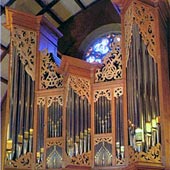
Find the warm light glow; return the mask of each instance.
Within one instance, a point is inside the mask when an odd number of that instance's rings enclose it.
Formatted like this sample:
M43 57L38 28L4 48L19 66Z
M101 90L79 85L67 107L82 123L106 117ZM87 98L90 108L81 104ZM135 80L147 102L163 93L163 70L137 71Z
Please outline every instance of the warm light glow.
M124 152L125 149L124 146L121 146L120 148L121 152Z
M152 126L153 128L157 128L157 126L156 119L152 119Z
M136 137L136 141L142 141L142 138L143 134L142 136L143 130L141 128L137 128L135 131Z
M11 150L12 148L12 140L7 140L7 150Z
M37 152L37 156L39 159L40 156L40 152Z
M116 148L119 148L120 146L120 142L116 142Z
M146 122L146 132L151 133L151 122Z

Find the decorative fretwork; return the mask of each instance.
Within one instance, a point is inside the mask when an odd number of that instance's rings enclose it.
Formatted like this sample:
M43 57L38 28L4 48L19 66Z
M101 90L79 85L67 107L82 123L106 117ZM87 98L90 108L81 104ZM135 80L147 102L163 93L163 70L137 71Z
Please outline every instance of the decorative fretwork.
M111 166L112 164L112 144L107 142L103 142L105 141L101 142L97 145L95 145L95 154L94 159L96 167L97 166Z
M116 165L124 165L125 163L125 159L120 159L116 158Z
M36 163L35 168L36 170L43 169L43 162L39 163Z
M100 143L101 142L106 142L110 144L112 144L112 137L97 137L99 138L95 138L94 141L94 145L96 145Z
M33 157L32 153L29 152L27 153L24 155L23 155L14 161L15 160L7 160L6 162L6 166L9 167L14 168L25 169L30 168L32 167Z
M102 90L96 90L94 93L94 102L98 102L97 101L101 96L105 96L108 100L111 100L111 89L104 89Z
M52 96L48 97L48 107L50 107L53 102L58 102L60 106L63 106L63 98L60 94L59 96Z
M47 52L47 50L45 50L41 52L41 58L40 62L41 66L41 77L40 88L43 89L60 88L63 86L63 77L62 75L57 73L57 70L58 68L53 59L50 53Z
M119 41L115 44L113 44L113 48L111 52L106 55L103 60L103 65L99 70L98 68L95 75L96 77L95 82L101 82L110 81L123 78L122 77L122 57L120 45L120 41Z
M81 78L76 76L70 75L69 80L68 79L69 84L71 87L75 92L76 93L80 96L82 97L86 97L90 103L90 80L85 78Z
M136 1L137 2L132 2L125 14L124 20L125 32L125 41L126 57L128 62L129 55L129 51L131 42L132 30L133 23L135 23L138 25L139 29L140 32L145 45L146 45L149 53L156 61L156 52L155 27L155 21L154 12L152 8L140 2Z
M133 163L139 161L149 162L156 163L161 163L161 146L159 142L156 146L152 146L151 149L148 150L148 152L135 152L135 151L130 145L129 148L129 163Z
M41 106L45 105L45 97L38 97L37 101L37 105L43 105Z
M51 147L47 150L46 163L47 161L47 168L53 168L53 169L57 168L61 168L63 163L62 158L62 148L59 147L55 145Z
M48 148L52 146L57 146L62 147L63 145L63 141L60 139L53 141L52 140L48 141L46 145L47 147Z
M87 153L82 153L82 154L75 156L77 157L72 157L71 160L71 164L75 165L90 166L91 164L91 152L85 152Z
M118 98L119 97L123 95L123 87L117 87L115 88L114 89L114 97Z
M14 26L16 27L13 27L11 40L12 40L13 45L16 46L17 50L17 55L20 59L25 68L26 72L30 75L33 81L35 80L35 66L36 48L36 32L28 30L18 27Z

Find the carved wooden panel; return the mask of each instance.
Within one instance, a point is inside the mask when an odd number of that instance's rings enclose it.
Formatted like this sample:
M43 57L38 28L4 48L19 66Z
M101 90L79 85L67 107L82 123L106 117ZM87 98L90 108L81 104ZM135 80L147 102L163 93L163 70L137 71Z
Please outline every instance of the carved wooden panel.
M6 165L7 167L16 168L23 169L27 168L31 168L32 166L33 158L33 154L29 152L26 154L21 156L17 159L15 161L13 160L8 160L6 161Z
M153 8L146 5L138 1L134 1L136 2L132 2L130 6L128 8L125 14L124 20L125 34L125 43L126 57L128 62L129 55L129 51L131 42L132 30L132 26L134 22L138 25L140 33L141 33L144 43L147 47L149 53L156 61L156 46L155 27L155 18Z
M102 96L104 96L109 100L113 99L112 98L111 93L111 89L105 89L101 90L95 90L94 93L94 101L95 103L98 99L99 98Z
M112 144L112 137L96 137L98 138L94 138L94 145L96 145L101 142L106 142Z
M119 97L123 95L123 87L117 87L115 88L114 89L114 97L118 98Z
M63 144L63 140L59 139L54 139L56 140L51 140L46 143L47 148L50 148L52 146L56 146L63 147L64 143Z
M41 73L40 88L43 89L60 88L63 86L63 77L62 75L57 73L57 66L54 61L51 55L46 51L48 50L45 50L41 52L40 61Z
M36 32L24 29L17 26L14 26L12 32L11 40L14 46L16 47L17 51L16 50L17 55L20 59L25 68L26 72L31 76L32 80L35 80L35 67L36 49L36 38L37 40L36 35L37 37Z
M124 165L125 163L125 159L120 159L116 158L116 165Z
M52 96L48 97L47 101L48 103L47 107L50 107L53 102L58 102L60 106L63 106L63 97L60 95L56 96Z
M37 101L37 105L42 105L40 104L45 105L45 97L38 97Z
M82 154L75 156L77 157L72 157L71 160L71 164L75 165L90 166L91 164L91 152L85 152L87 153L82 153Z
M122 77L122 58L121 47L120 42L122 41L119 41L112 43L112 51L105 56L102 63L103 63L103 65L101 69L97 69L95 76L95 82L101 82L110 81L123 78Z
M129 146L129 163L133 163L139 161L149 162L156 163L161 163L161 145L159 143L155 146L152 146L150 150L149 148L149 151L145 153L146 152L135 152L133 148Z
M85 78L78 77L73 75L70 75L68 81L68 83L71 87L78 95L82 97L86 97L90 103L90 80Z

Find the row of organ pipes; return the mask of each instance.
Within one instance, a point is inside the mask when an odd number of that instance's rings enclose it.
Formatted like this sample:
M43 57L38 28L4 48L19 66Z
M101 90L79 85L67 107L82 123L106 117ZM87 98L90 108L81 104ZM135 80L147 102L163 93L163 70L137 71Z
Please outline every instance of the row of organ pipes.
M66 112L66 135L67 143L66 145L67 153L70 157L87 152L91 150L91 132L90 111L91 107L88 100L85 96L80 96L70 87L68 91L67 105Z
M112 132L115 131L115 142L116 140L115 147L116 152L115 154L117 159L122 160L125 158L124 140L124 136L123 131L124 133L123 126L123 95L119 96L115 95L117 97L114 97L114 101L111 100L104 96L99 97L97 101L94 104L94 108L95 118L94 123L95 121L95 134L100 134L103 138L106 134L110 134L110 138L112 136ZM102 141L104 142L101 142L95 146L95 166L112 166L112 156L113 158L112 144ZM112 118L113 114L115 114L115 122L112 122ZM115 111L112 114L112 108L114 104ZM115 129L112 129L112 124L115 124Z
M40 99L37 105L37 119L35 125L37 126L36 147L36 163L40 164L44 162L45 156L47 160L47 167L52 168L61 167L61 161L63 153L61 147L55 146L48 148L46 152L44 152L45 146L45 138L58 138L66 135L66 152L69 157L75 157L84 153L90 152L92 148L91 143L92 138L91 137L91 105L89 100L84 96L79 96L71 86L69 86L68 91L66 107L66 133L67 134L62 134L63 122L63 107L59 102L53 101L50 105L46 105L44 99ZM25 70L23 65L17 56L13 58L13 62L11 73L13 73L12 78L10 102L11 103L10 112L9 133L7 143L7 152L9 160L14 160L27 153L28 152L33 152L33 125L34 89L34 82ZM116 147L116 154L117 159L124 159L124 150L123 125L123 109L122 96L115 97L114 102L103 95L94 102L94 132L96 135L100 135L104 137L105 134L110 134L111 137L114 130L116 135L116 141L115 145ZM96 166L113 166L112 158L113 152L112 145L107 142L101 142L94 147L95 152L94 161ZM112 117L115 113L116 122L112 122ZM45 137L45 128L47 128L47 136ZM112 113L113 104L115 109L114 113ZM112 129L112 124L115 124L115 129ZM57 163L55 158L56 156L60 164ZM47 113L47 120L46 122L45 119ZM44 123L47 122L47 126ZM14 88L16 89L14 93ZM46 156L43 154L46 153Z
M108 100L105 96L101 96L94 104L95 110L95 132L96 134L107 133L111 133L111 126L112 128L111 119L111 104L110 100Z
M57 102L52 102L52 103L48 108L48 138L57 137L61 137L62 135L62 106Z
M143 42L143 41L136 25L134 25L133 30L137 36L132 36L132 45L130 49L130 56L127 65L127 90L128 112L128 116L129 144L137 151L148 151L153 146L160 142L159 102L158 93L157 65L154 59L148 54L147 47ZM63 107L58 102L54 101L48 106L40 102L37 107L38 108L37 119L36 162L40 163L44 161L44 128L47 127L47 138L56 138L66 136L66 153L71 158L88 152L92 150L91 142L92 138L91 129L91 105L88 99L84 96L79 96L71 86L69 86L68 91L66 107L66 134L62 134L63 122ZM34 82L25 70L24 66L16 54L15 47L13 53L15 54L12 60L11 73L10 110L9 109L10 116L7 139L7 160L13 160L17 159L22 155L28 152L33 152L33 126L34 89ZM100 96L97 101L94 101L94 135L101 135L102 138L106 134L111 134L115 131L115 149L116 153L113 152L112 144L103 141L94 146L94 166L113 166L112 157L115 154L117 159L123 160L125 157L124 138L123 99L123 95L117 96L112 100L111 100L104 96ZM62 156L63 152L61 147L53 146L48 148L46 153L47 161L47 167L51 168L62 167ZM45 126L45 112L47 106L47 126ZM112 121L113 113L115 116L115 121ZM56 163L55 156L60 163ZM112 124L115 124L115 129L112 128ZM112 113L112 107L116 109Z
M34 113L33 115L34 103L34 82L31 77L25 70L24 64L21 61L19 56L17 52L17 49L14 45L12 53L13 55L11 61L12 59L10 70L10 83L11 81L10 88L9 99L10 103L9 112L9 120L7 130L7 145L6 150L7 156L7 160L14 160L18 158L22 155L27 153L28 152L32 152L33 148L33 121Z
M158 79L157 64L153 57L150 56L147 49L147 45L145 45L143 41L137 25L135 23L133 26L133 32L131 41L130 56L127 63L127 95L128 115L129 143L137 152L143 151L147 151L153 146L160 142L160 121L159 108L158 85Z
M124 120L123 101L124 95L114 95L114 99L108 99L106 96L102 95L91 105L91 101L84 96L80 96L73 87L69 85L66 93L64 92L61 94L68 94L63 101L67 102L62 106L59 102L53 101L48 107L46 102L38 102L36 111L33 115L35 100L34 101L35 84L30 75L25 70L24 66L16 52L16 48L13 48L13 54L10 71L11 74L9 100L10 105L9 110L9 117L7 139L7 146L6 150L7 156L7 160L17 160L23 155L29 152L36 152L36 163L39 164L46 162L46 168L61 168L62 166L63 153L66 152L66 155L71 159L83 154L90 152L93 148L94 154L94 166L113 166L113 156L120 160L125 160L125 149ZM127 98L129 145L133 147L135 151L139 152L143 151L147 152L150 148L160 142L160 122L158 88L158 79L157 64L155 60L150 56L139 32L137 25L133 24L133 32L130 49L130 54L127 63ZM65 139L64 146L53 145L47 148L46 141L50 139L54 140L60 138ZM115 134L114 138L115 144L102 140L106 135L113 139L113 134ZM102 141L91 147L92 141L97 136ZM34 129L33 124L36 125L36 132L35 136L36 140L33 139L33 133ZM33 151L33 141L36 141L36 151ZM94 116L94 122L91 123L92 116ZM62 107L66 105L66 109ZM92 127L94 131L92 135ZM112 148L114 144L115 149ZM64 132L63 128L66 128Z

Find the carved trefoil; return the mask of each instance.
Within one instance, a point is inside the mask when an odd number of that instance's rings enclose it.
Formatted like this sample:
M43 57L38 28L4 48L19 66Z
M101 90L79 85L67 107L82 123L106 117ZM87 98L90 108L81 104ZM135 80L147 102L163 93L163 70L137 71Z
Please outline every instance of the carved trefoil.
M110 81L123 78L122 77L122 60L121 43L121 36L120 38L117 34L117 38L118 40L112 43L111 46L112 51L107 54L106 55L103 59L102 64L104 65L101 68L96 70L95 77L95 82L103 82Z
M45 50L41 52L40 61L40 70L41 68L40 75L41 75L40 86L41 89L46 89L59 88L63 87L63 76L61 74L57 73L57 71L58 67L54 61L54 60L51 55L47 50Z

